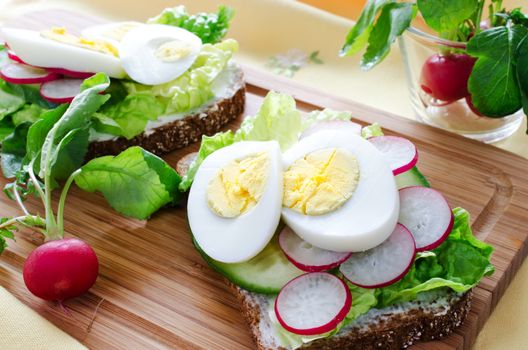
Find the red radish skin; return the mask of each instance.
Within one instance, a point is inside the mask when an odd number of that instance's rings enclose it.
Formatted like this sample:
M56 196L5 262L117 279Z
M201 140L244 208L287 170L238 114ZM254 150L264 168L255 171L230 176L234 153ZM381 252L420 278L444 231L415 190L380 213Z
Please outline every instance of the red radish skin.
M344 253L327 251L316 247L304 248L301 246L304 244L308 244L295 234L290 228L286 226L279 235L279 246L289 261L299 269L306 272L320 272L330 270L338 266L350 257L352 253ZM328 260L321 264L321 261L310 261L310 255L314 255L317 254L324 254L327 256ZM306 248L305 252L301 251Z
M368 139L380 152L384 154L389 162L394 175L398 175L411 169L418 163L418 151L415 145L410 141L404 138L396 136L376 136Z
M11 50L7 50L7 54L9 59L13 61L18 63L25 64L25 62L12 51Z
M475 114L480 117L485 117L485 115L484 115L477 110L472 101L471 95L468 95L466 98L466 102L471 111Z
M469 95L467 87L467 83L475 63L476 59L466 54L447 54L449 55L434 54L426 60L422 68L420 81L421 89L438 100L447 101L455 101L464 98Z
M72 78L81 79L85 79L90 77L94 75L95 73L88 72L84 72L72 71L67 69L59 68L45 68L49 71L58 74L66 76Z
M454 224L454 216L448 202L444 196L439 192L430 188L419 186L410 186L399 190L400 198L400 223L406 226L415 238L417 252L428 251L434 249L443 243L447 238L451 232ZM430 198L423 201L425 202L419 204L420 191L428 192L434 195L434 199L439 201L440 206L437 206L433 209L431 209L429 215L439 217L445 215L445 219L442 219L440 223L441 230L438 230L439 234L430 244L420 244L420 237L417 237L417 233L413 232L412 221L412 216L407 213L413 209L408 209L406 204L409 193L412 193L409 202L417 204L421 210L426 210L434 201ZM433 232L437 227L434 226L427 229L428 233ZM413 193L417 193L416 198L412 197Z
M331 274L324 272L316 272L314 273L309 273L296 277L285 285L275 300L274 307L276 317L281 326L290 332L300 335L309 336L327 333L328 332L334 329L344 320L352 305L352 295L348 286L343 280ZM286 323L280 313L279 298L281 297L281 293L290 285L296 283L298 280L314 274L323 274L339 281L342 285L346 294L345 301L343 306L335 317L328 323L319 327L317 327L306 329L300 329L292 327Z
M10 63L3 66L0 70L0 77L4 80L10 83L15 84L37 84L46 82L58 79L61 75L47 71L47 70L18 63Z
M377 288L381 288L392 285L402 279L409 271L414 261L417 251L415 242L411 232L402 224L397 224L395 231L393 234L394 235L398 229L400 234L403 232L407 234L409 240L412 244L412 253L410 256L409 260L406 264L406 267L402 271L392 278L388 280L378 283L368 284L360 283L356 280L347 276L346 266L346 262L341 266L340 271L349 282L359 287L368 289Z
M61 302L81 295L87 292L94 284L98 276L99 266L97 257L93 249L87 243L75 238L62 239L50 241L38 247L29 255L24 265L23 272L24 281L29 291L36 296L44 300Z

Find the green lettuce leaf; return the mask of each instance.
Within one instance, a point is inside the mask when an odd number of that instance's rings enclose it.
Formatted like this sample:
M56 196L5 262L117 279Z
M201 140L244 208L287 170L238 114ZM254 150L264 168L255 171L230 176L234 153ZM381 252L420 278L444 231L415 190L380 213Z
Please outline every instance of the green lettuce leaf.
M0 120L9 115L15 112L23 106L26 102L23 96L21 96L12 89L11 85L4 81L0 79Z
M23 108L12 114L12 121L15 126L19 125L26 122L33 123L40 119L41 114L46 110L36 104L25 104Z
M184 6L180 6L165 9L162 13L155 17L148 20L148 23L155 23L175 26L183 28L191 32L200 37L203 43L218 43L227 33L230 22L234 15L234 9L219 5L217 13L199 13L195 15L189 15Z
M94 128L99 132L120 136L130 139L143 132L149 120L156 120L159 116L163 114L165 109L163 105L154 95L147 93L134 93L127 96L118 104L111 105L107 108L103 107L102 110L94 115Z
M278 141L283 151L287 149L297 142L302 129L302 124L301 113L297 110L295 101L291 96L274 92L269 92L256 115L245 118L235 136L235 141L244 141L248 140L255 141L265 141L274 140Z
M117 156L107 156L94 159L83 166L75 179L76 184L82 189L89 192L100 191L112 207L122 214L142 220L148 218L161 207L179 200L180 196L178 189L180 178L178 174L160 158L136 146L128 148ZM136 190L141 187L141 191Z
M444 243L432 251L419 254L407 275L397 283L379 290L378 298L379 302L378 307L384 307L395 303L409 301L415 299L418 293L434 289L447 287L457 292L464 292L477 285L482 278L493 273L494 269L490 262L490 257L493 251L492 247L474 237L471 231L469 213L461 208L452 209L455 217L454 228Z
M363 138L367 139L371 137L379 136L383 136L384 134L381 127L379 123L374 123L370 125L363 128L361 133Z
M305 115L302 119L302 129L303 131L316 124L320 122L335 120L350 121L352 117L350 112L341 111L337 111L327 108L326 109L313 111Z
M191 186L197 171L201 164L205 159L208 156L215 151L222 148L227 146L233 144L234 140L234 134L230 131L217 133L213 136L202 136L201 144L197 156L190 165L188 170L184 177L179 185L180 191L184 192L188 191Z

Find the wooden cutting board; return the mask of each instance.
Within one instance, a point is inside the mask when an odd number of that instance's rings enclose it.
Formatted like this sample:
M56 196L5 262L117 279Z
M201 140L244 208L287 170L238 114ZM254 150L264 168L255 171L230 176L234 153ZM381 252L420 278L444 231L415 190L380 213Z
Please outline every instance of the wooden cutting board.
M67 315L58 306L34 298L25 288L21 273L25 257L42 241L37 234L24 229L17 234L17 239L0 258L0 284L47 319L93 349L248 349L255 348L239 310L239 305L219 275L208 267L192 246L184 206L162 210L147 222L124 218L112 210L100 195L85 193L73 187L67 202L65 216L65 230L70 235L80 237L94 247L100 260L100 275L96 284L87 295L65 303L71 314ZM387 133L406 137L416 144L420 153L419 167L430 180L433 186L445 194L451 205L464 207L471 213L473 230L477 236L496 247L491 260L496 268L495 274L483 280L475 290L471 311L466 322L450 336L440 341L417 344L413 349L469 349L527 254L528 220L528 161L505 151L371 108L358 103L334 97L296 85L293 81L245 68L248 85L246 115L255 113L269 89L294 95L300 109L308 111L325 107L352 112L357 122L364 124L379 122ZM59 10L30 14L14 23L20 27L42 28L54 22L72 27L90 24L94 20ZM0 195L0 217L21 215L15 203ZM165 158L173 167L182 155L197 150L198 144L168 154ZM39 201L30 198L27 205L32 212L42 212ZM0 186L5 185L6 179L0 179ZM240 120L229 126L235 129Z

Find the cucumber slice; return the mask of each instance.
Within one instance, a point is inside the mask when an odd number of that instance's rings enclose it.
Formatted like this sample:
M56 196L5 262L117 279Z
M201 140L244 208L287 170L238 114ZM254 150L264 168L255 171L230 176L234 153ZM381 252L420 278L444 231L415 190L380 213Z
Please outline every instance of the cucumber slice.
M411 169L407 171L396 176L396 182L399 190L400 189L411 186L416 186L431 187L429 182L424 175L420 172L416 166Z
M263 294L277 294L287 282L305 273L293 265L286 257L280 248L277 235L275 235L271 242L267 245L265 249L256 256L247 262L230 264L216 261L205 254L194 239L193 240L195 246L207 263L215 270L223 275L229 280L240 287L248 291Z

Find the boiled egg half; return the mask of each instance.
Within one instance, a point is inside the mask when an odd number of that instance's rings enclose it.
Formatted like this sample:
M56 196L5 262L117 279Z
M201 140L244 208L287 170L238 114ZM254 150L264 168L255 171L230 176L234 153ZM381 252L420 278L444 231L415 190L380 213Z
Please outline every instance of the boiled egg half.
M388 163L375 147L356 133L346 129L342 131L336 130L324 130L302 139L283 154L284 164L284 190L282 216L287 225L305 241L319 248L341 252L355 252L367 250L380 244L389 237L397 222L399 210L399 197L394 177Z
M124 22L115 22L97 25L88 27L82 30L81 35L86 38L108 42L117 48L125 35L131 30L140 26L144 25L143 23L131 21L126 21Z
M103 72L114 78L124 78L126 74L118 57L118 48L106 42L79 37L69 33L62 26L40 32L31 30L12 28L1 28L0 33L11 49L26 63L30 65L47 68L60 68L78 72Z
M196 59L200 51L202 43L200 38L194 34L182 28L158 24L149 24L135 27L127 32L123 37L119 46L119 54L124 69L133 80L146 85L156 85L165 83L177 78L190 68Z
M282 163L280 147L276 141L260 142L256 141L239 142L221 149L209 155L199 167L189 194L188 203L188 218L191 230L197 243L206 254L217 261L228 263L242 262L251 259L264 249L273 236L280 221L283 190Z

